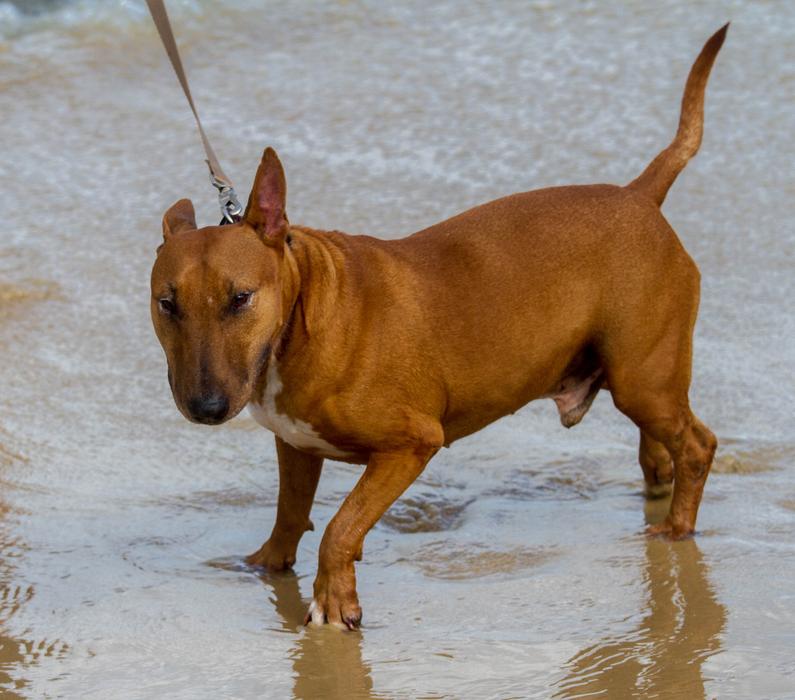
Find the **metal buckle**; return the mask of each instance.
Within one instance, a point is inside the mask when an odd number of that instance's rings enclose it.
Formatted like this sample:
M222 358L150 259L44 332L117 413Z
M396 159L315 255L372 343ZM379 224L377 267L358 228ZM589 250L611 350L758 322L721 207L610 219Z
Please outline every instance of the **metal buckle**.
M213 186L218 189L219 204L223 215L221 225L239 222L242 217L243 209L232 186L221 180L211 173L210 176L210 181Z

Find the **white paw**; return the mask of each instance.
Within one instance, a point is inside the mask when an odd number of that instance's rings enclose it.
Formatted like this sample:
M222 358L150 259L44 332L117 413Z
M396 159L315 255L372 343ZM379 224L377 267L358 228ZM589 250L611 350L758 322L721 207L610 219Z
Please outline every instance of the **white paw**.
M323 626L327 624L327 621L325 611L321 605L314 599L313 599L307 612L305 624L311 624L319 626ZM340 621L329 622L330 626L342 630L346 630L350 628Z
M311 623L317 625L323 625L325 622L325 613L321 606L313 599L309 607L309 615Z

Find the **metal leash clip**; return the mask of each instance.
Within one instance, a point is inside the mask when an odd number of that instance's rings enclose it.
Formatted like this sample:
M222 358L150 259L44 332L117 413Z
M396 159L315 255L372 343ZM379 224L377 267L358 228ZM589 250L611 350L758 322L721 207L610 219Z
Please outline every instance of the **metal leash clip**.
M195 118L197 126L207 158L206 162L210 171L210 182L218 191L219 201L223 216L220 225L236 223L241 220L243 211L230 180L227 179L204 131L191 95L186 74L183 67L165 6L164 0L146 0L153 20L186 98Z
M223 217L219 225L224 225L238 222L242 219L243 209L233 187L226 182L220 179L211 172L210 175L210 181L213 186L218 189L218 194L219 202Z

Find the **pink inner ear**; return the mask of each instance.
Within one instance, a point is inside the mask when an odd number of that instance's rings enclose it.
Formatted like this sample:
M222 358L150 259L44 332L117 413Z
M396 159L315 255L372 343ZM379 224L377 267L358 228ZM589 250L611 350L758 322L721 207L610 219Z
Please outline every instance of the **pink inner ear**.
M282 179L279 172L271 172L264 175L258 193L258 205L263 217L263 222L266 235L272 236L278 234L285 224L284 209L284 198L285 194L282 188Z

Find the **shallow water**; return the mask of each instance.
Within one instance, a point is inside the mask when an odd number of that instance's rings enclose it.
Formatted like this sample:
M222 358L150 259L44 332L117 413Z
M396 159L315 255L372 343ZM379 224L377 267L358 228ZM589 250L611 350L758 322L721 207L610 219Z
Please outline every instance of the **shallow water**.
M667 504L642 499L636 430L601 395L580 427L564 431L551 402L537 403L444 451L369 536L358 576L365 625L360 633L302 627L322 529L358 476L359 468L329 462L294 574L262 575L243 566L241 558L265 540L275 515L277 476L272 439L247 416L215 429L186 424L174 407L148 316L148 278L164 209L182 195L193 198L203 224L218 218L191 118L142 2L0 2L0 164L6 204L0 258L0 683L9 697L586 698L795 698L795 435L795 315L795 221L792 4L784 2L671 4L555 3L267 3L168 2L199 108L226 170L246 194L263 145L275 145L289 173L291 221L389 237L411 232L480 202L514 191L568 182L629 181L672 136L686 72L705 38L729 18L734 24L711 77L703 149L675 185L663 209L703 272L703 296L696 340L692 404L722 442L693 541L671 544L642 537L643 524L662 518Z

